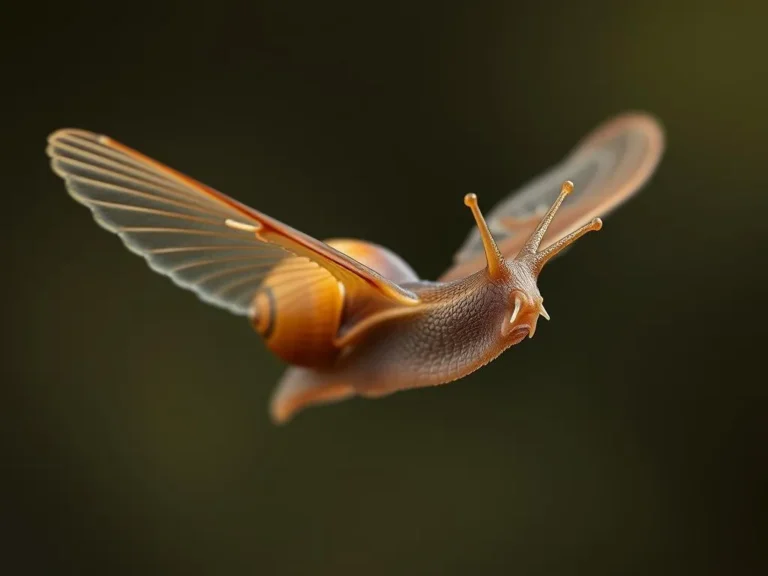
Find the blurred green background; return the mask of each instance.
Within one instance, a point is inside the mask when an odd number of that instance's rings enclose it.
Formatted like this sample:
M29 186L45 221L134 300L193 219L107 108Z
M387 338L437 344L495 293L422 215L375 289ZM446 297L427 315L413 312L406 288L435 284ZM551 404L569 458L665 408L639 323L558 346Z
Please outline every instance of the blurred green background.
M765 3L688 2L582 3L559 0L533 3L185 2L146 5L71 2L11 8L4 92L15 101L6 110L3 242L10 259L3 316L4 430L5 560L19 574L758 574L766 564L766 229L768 210ZM653 112L665 125L669 147L656 175L640 195L606 219L605 226L547 269L539 283L553 320L488 367L454 384L310 410L282 429L267 418L267 400L284 367L266 351L246 322L202 303L149 269L68 197L44 156L46 134L60 127L82 127L112 136L316 237L345 236L374 240L402 254L426 279L439 276L473 224L462 195L476 191L485 209L563 157L597 123L630 108Z

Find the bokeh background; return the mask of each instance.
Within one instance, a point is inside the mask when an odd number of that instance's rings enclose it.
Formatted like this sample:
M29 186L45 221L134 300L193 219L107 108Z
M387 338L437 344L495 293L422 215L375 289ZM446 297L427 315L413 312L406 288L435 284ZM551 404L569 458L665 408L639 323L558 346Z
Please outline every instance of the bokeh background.
M766 567L766 218L768 211L765 3L647 1L643 2L423 3L304 1L112 4L75 1L11 7L5 20L5 93L3 243L6 259L3 322L3 489L4 559L13 574L756 574ZM267 353L246 322L209 307L151 271L68 197L44 156L46 134L62 126L80 127L106 133L317 237L366 237L400 252L426 279L439 276L473 224L462 195L476 191L485 209L563 157L584 134L615 113L633 109L652 111L665 125L669 147L657 174L639 196L606 219L606 225L548 268L539 282L553 320L488 367L452 385L306 411L285 428L272 426L266 402L284 367Z

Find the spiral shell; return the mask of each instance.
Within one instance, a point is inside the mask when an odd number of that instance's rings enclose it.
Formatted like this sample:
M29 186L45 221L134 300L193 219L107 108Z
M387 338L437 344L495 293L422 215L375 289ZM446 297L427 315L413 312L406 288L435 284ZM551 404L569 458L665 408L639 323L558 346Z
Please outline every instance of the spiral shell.
M275 266L254 296L252 308L252 326L263 338L268 348L281 359L293 365L309 367L332 366L340 350L333 344L345 312L345 287L324 269L310 261L297 263L294 259L287 259ZM398 283L416 280L417 276L404 260L386 248L358 240L336 239L327 241L329 245L350 256L388 278Z

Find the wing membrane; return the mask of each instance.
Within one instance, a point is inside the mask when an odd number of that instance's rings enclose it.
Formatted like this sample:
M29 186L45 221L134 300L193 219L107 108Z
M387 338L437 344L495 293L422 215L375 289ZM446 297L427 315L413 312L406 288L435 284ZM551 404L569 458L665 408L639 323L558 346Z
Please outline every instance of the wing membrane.
M343 283L353 306L369 306L373 301L379 306L418 304L418 298L360 263L327 245L151 159L107 137L80 130L61 130L50 135L48 150L54 171L63 178L72 197L89 208L100 225L120 236L129 249L145 258L153 269L171 278L182 287L196 292L201 299L240 315L249 315L253 295L269 272L279 262L289 258L293 261L282 265L279 281L290 282L298 295L330 275Z

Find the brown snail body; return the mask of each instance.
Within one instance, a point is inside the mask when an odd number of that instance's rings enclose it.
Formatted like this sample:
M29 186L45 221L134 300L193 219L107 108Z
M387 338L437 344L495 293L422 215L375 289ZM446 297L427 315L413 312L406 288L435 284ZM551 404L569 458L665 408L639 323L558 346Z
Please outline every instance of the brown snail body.
M478 225L456 255L454 265L436 282L421 280L410 266L390 250L362 240L336 239L322 242L290 227L105 136L79 130L61 130L50 135L48 151L54 171L63 178L72 197L89 208L100 225L119 235L128 248L144 257L151 267L207 302L249 318L269 350L291 365L276 389L270 409L275 422L284 422L304 407L354 396L378 397L403 389L442 384L466 376L535 332L539 316L549 319L536 281L545 264L587 232L601 228L600 218L635 193L653 174L664 147L662 127L645 114L626 114L604 124L583 140L563 162L507 198L490 213L486 223L473 193L464 197Z

